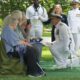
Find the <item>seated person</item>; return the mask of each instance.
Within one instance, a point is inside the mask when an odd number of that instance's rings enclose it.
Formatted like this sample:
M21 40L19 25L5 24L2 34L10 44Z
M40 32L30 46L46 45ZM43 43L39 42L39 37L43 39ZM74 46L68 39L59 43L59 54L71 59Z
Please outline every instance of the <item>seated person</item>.
M31 26L30 22L26 19L26 16L24 12L22 12L22 21L19 21L19 23L16 30L17 33L20 37L22 34L23 38L22 36L21 39L25 39L30 42L30 33L29 35L31 27Z
M75 47L73 37L69 28L65 23L61 22L62 17L58 14L51 13L53 14L50 16L52 16L51 19L52 19L51 22L54 26L55 25L56 28L55 29L54 36L55 34L55 41L54 41L51 43L46 43L47 46L49 46L51 52L54 57L55 62L56 64L56 68L60 69L63 68L67 68L68 66L71 67L71 66L70 63L73 64L73 62L75 62L75 63L72 67L77 66L79 65L79 61L76 55L75 56L74 45ZM72 62L73 56L76 57L76 61L74 61L73 60ZM70 61L69 58L70 56L72 59Z
M36 77L39 76L43 75L44 73L42 69L39 65L36 60L35 54L37 54L37 51L26 41L22 39L21 40L19 36L16 32L16 28L19 22L20 17L21 19L22 13L23 12L16 10L14 16L13 13L7 18L9 19L5 19L9 21L8 22L7 26L4 26L4 28L2 32L1 37L4 42L4 43L6 50L7 54L11 59L13 57L20 58L20 61L23 61L24 65L25 63L26 69L26 73L27 75L36 76Z
M36 54L35 55L38 62L39 63L40 62L40 58L41 54L40 55L41 50L40 45L42 46L42 44L40 43L42 39L39 38L35 39L31 39L30 34L31 24L30 23L26 18L26 17L25 13L22 13L22 21L19 21L19 23L17 27L16 31L20 38L20 39L24 39L26 41L30 42L31 45L35 47L34 48L39 52Z

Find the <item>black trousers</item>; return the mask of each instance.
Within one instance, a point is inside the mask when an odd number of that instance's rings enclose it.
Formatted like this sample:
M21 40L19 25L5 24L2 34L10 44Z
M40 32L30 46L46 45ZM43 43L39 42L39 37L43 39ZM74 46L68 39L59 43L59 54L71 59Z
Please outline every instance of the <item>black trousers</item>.
M31 45L33 45L33 46L36 50L37 51L36 58L39 64L40 62L40 61L42 53L42 47L43 47L41 43L36 43Z
M26 74L30 74L33 75L43 73L43 71L41 67L40 66L37 61L36 54L38 54L37 50L33 47L29 47L28 45L27 50L28 51L24 54L23 55L24 63L26 67L27 71L26 69ZM7 53L10 54L12 53L13 55L11 56L16 57L20 58L19 57L17 52L16 51L17 54L15 54L11 52Z
M51 36L51 41L53 42L55 39L54 32L55 28L54 24L52 27Z

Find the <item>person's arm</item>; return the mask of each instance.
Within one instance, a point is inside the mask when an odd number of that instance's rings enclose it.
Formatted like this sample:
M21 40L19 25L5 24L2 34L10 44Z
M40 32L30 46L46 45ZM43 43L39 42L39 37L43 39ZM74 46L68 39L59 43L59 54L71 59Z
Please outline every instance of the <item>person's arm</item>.
M69 37L68 28L67 27L62 25L63 26L59 28L59 37L62 42L64 46L64 50L67 51L69 50Z
M46 9L43 7L42 6L43 10L44 10L42 15L39 15L39 19L44 22L48 20L48 15Z
M69 10L67 18L68 24L68 26L71 26L70 21L71 23L70 18L70 12Z
M51 23L51 19L46 20L48 21L42 22L46 25L47 25Z

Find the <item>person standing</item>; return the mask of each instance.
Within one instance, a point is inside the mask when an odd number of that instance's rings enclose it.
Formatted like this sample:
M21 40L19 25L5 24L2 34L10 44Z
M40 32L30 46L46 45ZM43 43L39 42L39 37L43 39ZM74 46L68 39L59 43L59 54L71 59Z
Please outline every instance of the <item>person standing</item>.
M28 20L29 19L31 23L31 27L32 26L30 30L31 39L33 39L30 41L34 41L35 39L36 43L38 41L39 43L42 39L43 27L43 22L48 20L48 17L46 9L39 3L39 0L33 0L33 4L27 8L26 12L26 16ZM36 44L33 44L37 49L38 50L40 54L39 53L38 57L40 61L40 58L42 50L42 44L38 43L40 44L34 43Z
M74 0L71 2L72 10L68 11L68 24L71 29L71 33L72 32L75 44L75 47L76 55L79 48L79 40L80 32L79 34L80 26L80 16L79 3L80 3L79 0Z

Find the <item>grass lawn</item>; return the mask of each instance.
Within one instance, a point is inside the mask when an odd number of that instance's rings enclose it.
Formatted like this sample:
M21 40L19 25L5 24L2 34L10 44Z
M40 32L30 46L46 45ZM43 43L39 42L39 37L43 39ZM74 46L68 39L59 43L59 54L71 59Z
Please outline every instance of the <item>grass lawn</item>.
M22 74L18 75L12 75L14 74L7 75L9 74L4 75L0 75L0 80L80 80L80 68L72 68L71 70L71 68L60 70L52 70L50 67L54 64L54 60L50 52L48 47L43 47L43 50L40 64L45 71L46 72L46 76L38 78L39 77L34 78L30 78L25 75L20 75ZM50 36L51 33L49 32L45 32L45 30L43 36L48 36L46 37Z
M11 75L13 74L9 75L0 75L0 80L80 80L80 68L75 68L71 69L71 68L60 70L53 70L49 68L54 64L54 62L53 58L48 48L47 47L43 47L42 57L41 60L40 64L44 69L46 73L46 76L42 77L37 78L39 77L34 78L36 77L32 78L28 77L24 75Z

